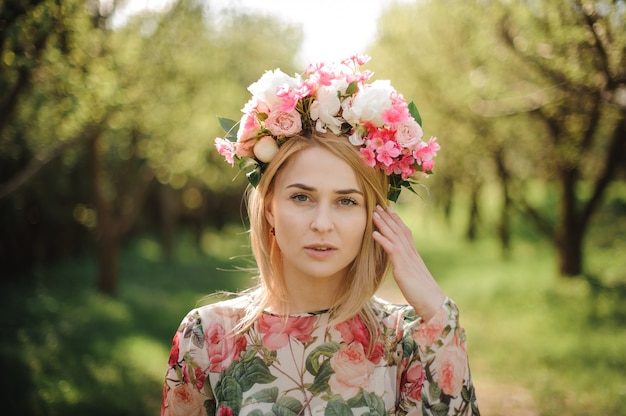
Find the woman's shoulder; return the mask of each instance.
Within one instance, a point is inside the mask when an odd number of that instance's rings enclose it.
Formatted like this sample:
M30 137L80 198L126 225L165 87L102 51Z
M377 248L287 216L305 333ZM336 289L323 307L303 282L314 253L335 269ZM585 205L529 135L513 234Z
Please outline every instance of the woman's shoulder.
M236 297L218 301L194 308L188 314L188 316L195 316L200 318L203 320L209 320L217 322L221 321L223 322L230 321L228 322L238 321L246 312L246 311L250 306L251 301L248 295L241 295Z

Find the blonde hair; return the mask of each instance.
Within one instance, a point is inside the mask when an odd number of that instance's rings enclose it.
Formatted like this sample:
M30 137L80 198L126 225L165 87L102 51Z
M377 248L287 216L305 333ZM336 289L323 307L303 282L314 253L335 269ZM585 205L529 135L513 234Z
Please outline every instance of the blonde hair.
M371 236L373 231L372 213L376 205L387 206L388 177L382 172L367 165L356 147L351 144L345 136L312 133L311 135L290 137L281 147L267 167L256 189L249 186L247 195L251 245L259 272L257 286L248 292L251 301L237 331L242 331L250 327L270 304L278 307L278 314L286 318L289 313L285 277L282 273L282 254L275 240L271 234L271 227L266 218L265 209L271 200L274 190L274 179L281 168L297 153L307 148L316 147L326 149L346 162L353 169L364 196L367 220L360 252L350 266L343 287L334 299L331 309L334 324L360 315L373 337L376 326L376 315L371 302L372 298L382 282L389 265L389 258L380 245L376 244Z

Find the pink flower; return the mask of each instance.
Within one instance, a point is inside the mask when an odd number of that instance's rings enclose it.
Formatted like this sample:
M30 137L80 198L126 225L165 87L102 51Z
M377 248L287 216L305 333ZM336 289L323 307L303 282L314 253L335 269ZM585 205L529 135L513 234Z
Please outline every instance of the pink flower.
M170 367L174 367L177 364L179 355L179 332L177 332L174 336L168 364Z
M423 131L421 127L413 118L409 118L408 120L395 126L396 130L396 140L401 147L409 149L411 151L415 151L420 143L422 143Z
M165 409L165 414L168 416L200 416L204 414L204 402L207 398L189 384L182 384L175 387L170 393L168 397L168 403Z
M239 129L237 133L237 142L241 143L247 141L257 135L258 131L261 127L258 119L256 116L256 110L248 112L243 115L240 121L240 125Z
M425 172L431 172L434 167L434 162L433 160L429 160L422 163L422 170Z
M358 343L353 343L343 347L330 358L330 365L334 372L329 381L329 386L334 394L339 394L346 400L355 396L361 389L369 386L371 375L375 367L365 356L362 344Z
M260 333L264 334L262 341L264 346L271 350L277 350L288 344L290 336L303 343L313 340L311 333L317 318L314 316L292 317L285 321L280 317L263 313L259 319L258 324L258 329Z
M429 347L443 335L443 332L448 323L447 315L445 309L442 308L426 323L417 329L413 335L413 338L420 347Z
M220 372L228 368L234 361L238 359L242 351L246 348L247 344L245 337L239 335L227 334L221 323L213 322L206 327L205 336L207 341L207 350L209 357L210 366L209 368L211 372Z
M406 393L409 397L415 401L422 401L421 393L422 387L423 387L424 375L422 364L420 362L416 362L409 367L402 375L402 388Z
M195 384L196 388L200 391L201 391L204 385L206 378L206 373L200 367L196 367L194 370Z
M235 146L234 143L226 139L221 138L217 137L214 141L215 146L219 154L222 155L231 166L234 165Z
M237 142L235 154L239 157L253 157L254 153L253 151L254 147L259 140L253 138L243 142Z
M454 337L454 342L443 347L438 353L435 359L434 365L437 373L439 387L446 394L455 397L459 395L463 386L467 365L467 354L464 345L459 342L457 333Z
M366 162L370 167L374 167L376 164L376 160L374 152L371 147L364 147L360 149L361 156L362 155L363 156Z
M340 323L336 325L336 329L340 332L342 338L346 343L350 343L354 341L358 342L365 346L369 345L369 333L365 324L359 316L355 316L355 317L348 320Z
M392 125L402 123L410 118L410 113L408 107L401 94L394 91L390 96L392 104L391 108L384 111L383 116L384 123L388 125Z
M376 157L379 162L383 163L383 165L388 166L393 163L393 159L399 155L401 151L400 150L396 143L392 141L387 141L382 147L378 148Z
M280 111L275 111L271 112L265 122L266 128L275 136L291 137L301 132L302 127L300 114L294 110L288 113Z
M219 408L217 412L217 416L233 416L233 412L231 408L223 404L222 404Z
M431 137L427 143L421 142L416 149L413 154L418 164L422 164L425 162L430 160L435 157L440 148L436 137Z

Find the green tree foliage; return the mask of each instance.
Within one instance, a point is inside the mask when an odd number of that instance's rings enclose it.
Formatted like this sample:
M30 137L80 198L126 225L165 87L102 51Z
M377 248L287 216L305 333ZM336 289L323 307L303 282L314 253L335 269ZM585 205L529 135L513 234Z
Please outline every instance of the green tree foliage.
M213 138L220 133L217 115L236 116L247 97L246 88L265 69L280 66L289 71L302 36L300 29L282 25L269 17L249 15L235 9L217 13L206 3L180 0L167 13L143 14L132 18L124 27L113 30L110 25L114 10L94 1L43 1L4 3L0 11L2 26L2 52L3 117L0 126L0 208L3 212L1 256L8 259L28 247L35 237L30 236L36 228L41 252L15 261L15 269L52 256L56 246L69 247L83 246L88 234L95 239L100 255L101 289L114 294L117 246L140 225L154 229L165 223L171 226L184 217L201 223L220 225L238 218L243 177L234 182L235 173L214 154ZM16 242L4 237L12 234L24 235Z
M472 1L445 0L395 6L381 19L380 38L373 50L376 56L384 56L380 64L407 86L402 90L424 108L427 132L432 131L444 138L445 147L435 180L463 185L473 197L485 180L498 177L502 198L501 233L506 244L509 216L514 208L535 222L540 230L553 241L558 252L561 274L569 276L583 273L583 243L593 214L597 212L608 187L626 164L626 9L625 2L561 0L551 2L531 1ZM538 183L550 191L546 200L555 197L555 205L549 209L539 206L532 197L533 186Z

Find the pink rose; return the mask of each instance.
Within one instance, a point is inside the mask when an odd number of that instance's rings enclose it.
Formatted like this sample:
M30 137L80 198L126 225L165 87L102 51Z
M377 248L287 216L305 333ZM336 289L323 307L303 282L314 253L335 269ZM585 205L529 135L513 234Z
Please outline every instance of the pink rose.
M207 398L188 384L177 385L173 390L171 390L168 399L168 404L165 408L165 414L168 416L200 416L204 414L204 402Z
M346 400L356 395L361 388L368 388L371 376L375 366L366 358L362 345L358 343L353 343L342 348L330 358L330 365L334 372L329 381L329 386L334 394L339 394Z
M221 372L230 366L232 362L238 359L241 353L246 347L247 343L245 337L239 335L227 334L223 327L220 323L212 323L205 329L205 336L207 340L207 351L209 356L210 366L209 368L211 372Z
M467 355L464 346L459 344L458 335L455 335L454 343L445 346L439 351L434 363L438 379L439 388L446 394L455 397L459 395L463 386L467 365Z
M266 128L275 136L281 136L290 137L302 132L302 127L300 114L295 110L294 110L288 113L280 111L275 111L271 112L265 122Z
M172 346L168 363L170 367L174 367L177 364L179 355L179 332L177 332L174 336Z
M206 373L200 367L196 367L194 370L195 381L195 385L198 390L202 390L203 387L206 380Z
M416 363L407 369L402 375L402 388L410 398L416 401L422 401L421 393L422 387L423 387L424 375L422 364L420 362L416 362Z
M442 336L443 331L448 324L447 314L445 309L441 308L429 321L417 329L413 335L413 337L419 347L426 347L430 346Z
M317 318L314 316L309 316L290 318L285 322L281 317L265 314L260 317L258 324L259 332L264 334L262 341L264 346L271 350L277 350L289 343L289 336L299 341L304 343L312 340L311 333Z
M357 342L361 344L365 350L369 350L370 342L370 334L363 320L358 316L357 316L346 321L340 323L336 325L336 329L340 332L343 340L347 343ZM367 356L368 360L375 364L379 362L384 355L384 347L382 343L377 342Z
M217 415L218 416L233 416L233 412L232 409L225 405L221 405L218 410Z
M369 345L369 333L365 324L359 316L355 316L355 317L348 320L340 323L336 325L336 329L341 333L342 338L346 343L350 343L356 341L360 343L365 346Z
M395 126L396 130L396 140L401 147L409 149L411 151L415 151L420 143L422 142L423 132L422 128L413 118L409 118L408 120Z

